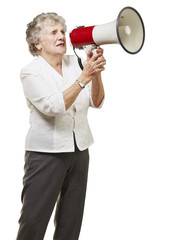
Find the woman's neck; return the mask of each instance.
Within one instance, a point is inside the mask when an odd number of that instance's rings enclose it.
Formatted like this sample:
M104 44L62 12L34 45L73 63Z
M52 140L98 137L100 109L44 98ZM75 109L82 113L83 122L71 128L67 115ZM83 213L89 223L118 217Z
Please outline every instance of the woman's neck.
M49 55L41 54L41 58L42 56L51 66L52 67L62 76L63 76L62 71L62 56L56 55L57 56L52 55L54 56Z

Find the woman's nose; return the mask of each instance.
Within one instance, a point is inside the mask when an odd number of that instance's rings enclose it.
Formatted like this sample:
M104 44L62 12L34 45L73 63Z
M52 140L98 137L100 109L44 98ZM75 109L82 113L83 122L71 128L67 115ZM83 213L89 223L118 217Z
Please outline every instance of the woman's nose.
M64 39L65 35L63 33L59 33L58 36L58 40Z

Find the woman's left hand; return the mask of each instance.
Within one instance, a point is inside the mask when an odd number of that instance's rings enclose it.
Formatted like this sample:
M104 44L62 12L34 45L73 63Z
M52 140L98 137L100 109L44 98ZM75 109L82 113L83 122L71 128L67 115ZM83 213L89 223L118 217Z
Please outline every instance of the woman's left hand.
M104 67L106 63L106 61L103 55L103 49L99 47L97 47L97 50L96 48L94 55L91 50L87 53L87 58L85 62L84 63L84 68L83 73L87 75L89 75L91 76L101 72L106 69L104 68L106 67Z

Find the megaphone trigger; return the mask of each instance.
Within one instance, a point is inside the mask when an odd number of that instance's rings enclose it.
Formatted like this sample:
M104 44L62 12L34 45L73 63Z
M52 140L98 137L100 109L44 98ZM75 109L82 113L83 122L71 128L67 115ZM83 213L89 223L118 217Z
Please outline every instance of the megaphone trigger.
M87 45L83 46L83 48L87 54L90 50L92 53L93 54L95 54L97 50L97 46L93 44L91 45Z

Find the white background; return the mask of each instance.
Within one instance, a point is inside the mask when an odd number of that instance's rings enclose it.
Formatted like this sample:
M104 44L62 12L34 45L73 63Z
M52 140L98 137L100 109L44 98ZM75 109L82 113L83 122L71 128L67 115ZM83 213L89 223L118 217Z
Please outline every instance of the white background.
M178 88L177 60L178 46L178 36L177 5L176 0L153 0L145 1L141 0L99 1L94 0L86 1L79 0L74 1L68 0L62 1L52 0L48 1L36 0L26 1L22 0L10 1L1 2L0 27L1 36L0 40L1 78L0 103L1 115L0 132L1 136L0 201L0 239L9 240L15 240L18 228L18 221L21 207L20 196L22 188L22 183L24 160L24 142L26 133L29 126L28 122L29 112L26 105L19 76L20 69L32 60L25 41L26 24L32 20L38 13L54 11L65 18L68 26L68 33L77 25L86 25L84 26L103 24L115 20L121 9L126 6L131 6L137 9L144 21L146 32L146 39L144 47L140 53L136 55L127 54L119 45L103 46L107 63L106 70L102 73L106 96L105 103L102 109L98 110L91 109L88 116L95 140L95 144L90 149L90 163L88 187L83 224L79 240L171 240L178 240L178 136L178 96L177 92ZM44 240L52 240L53 230L53 218L51 220ZM68 45L68 53L72 53L72 48Z

